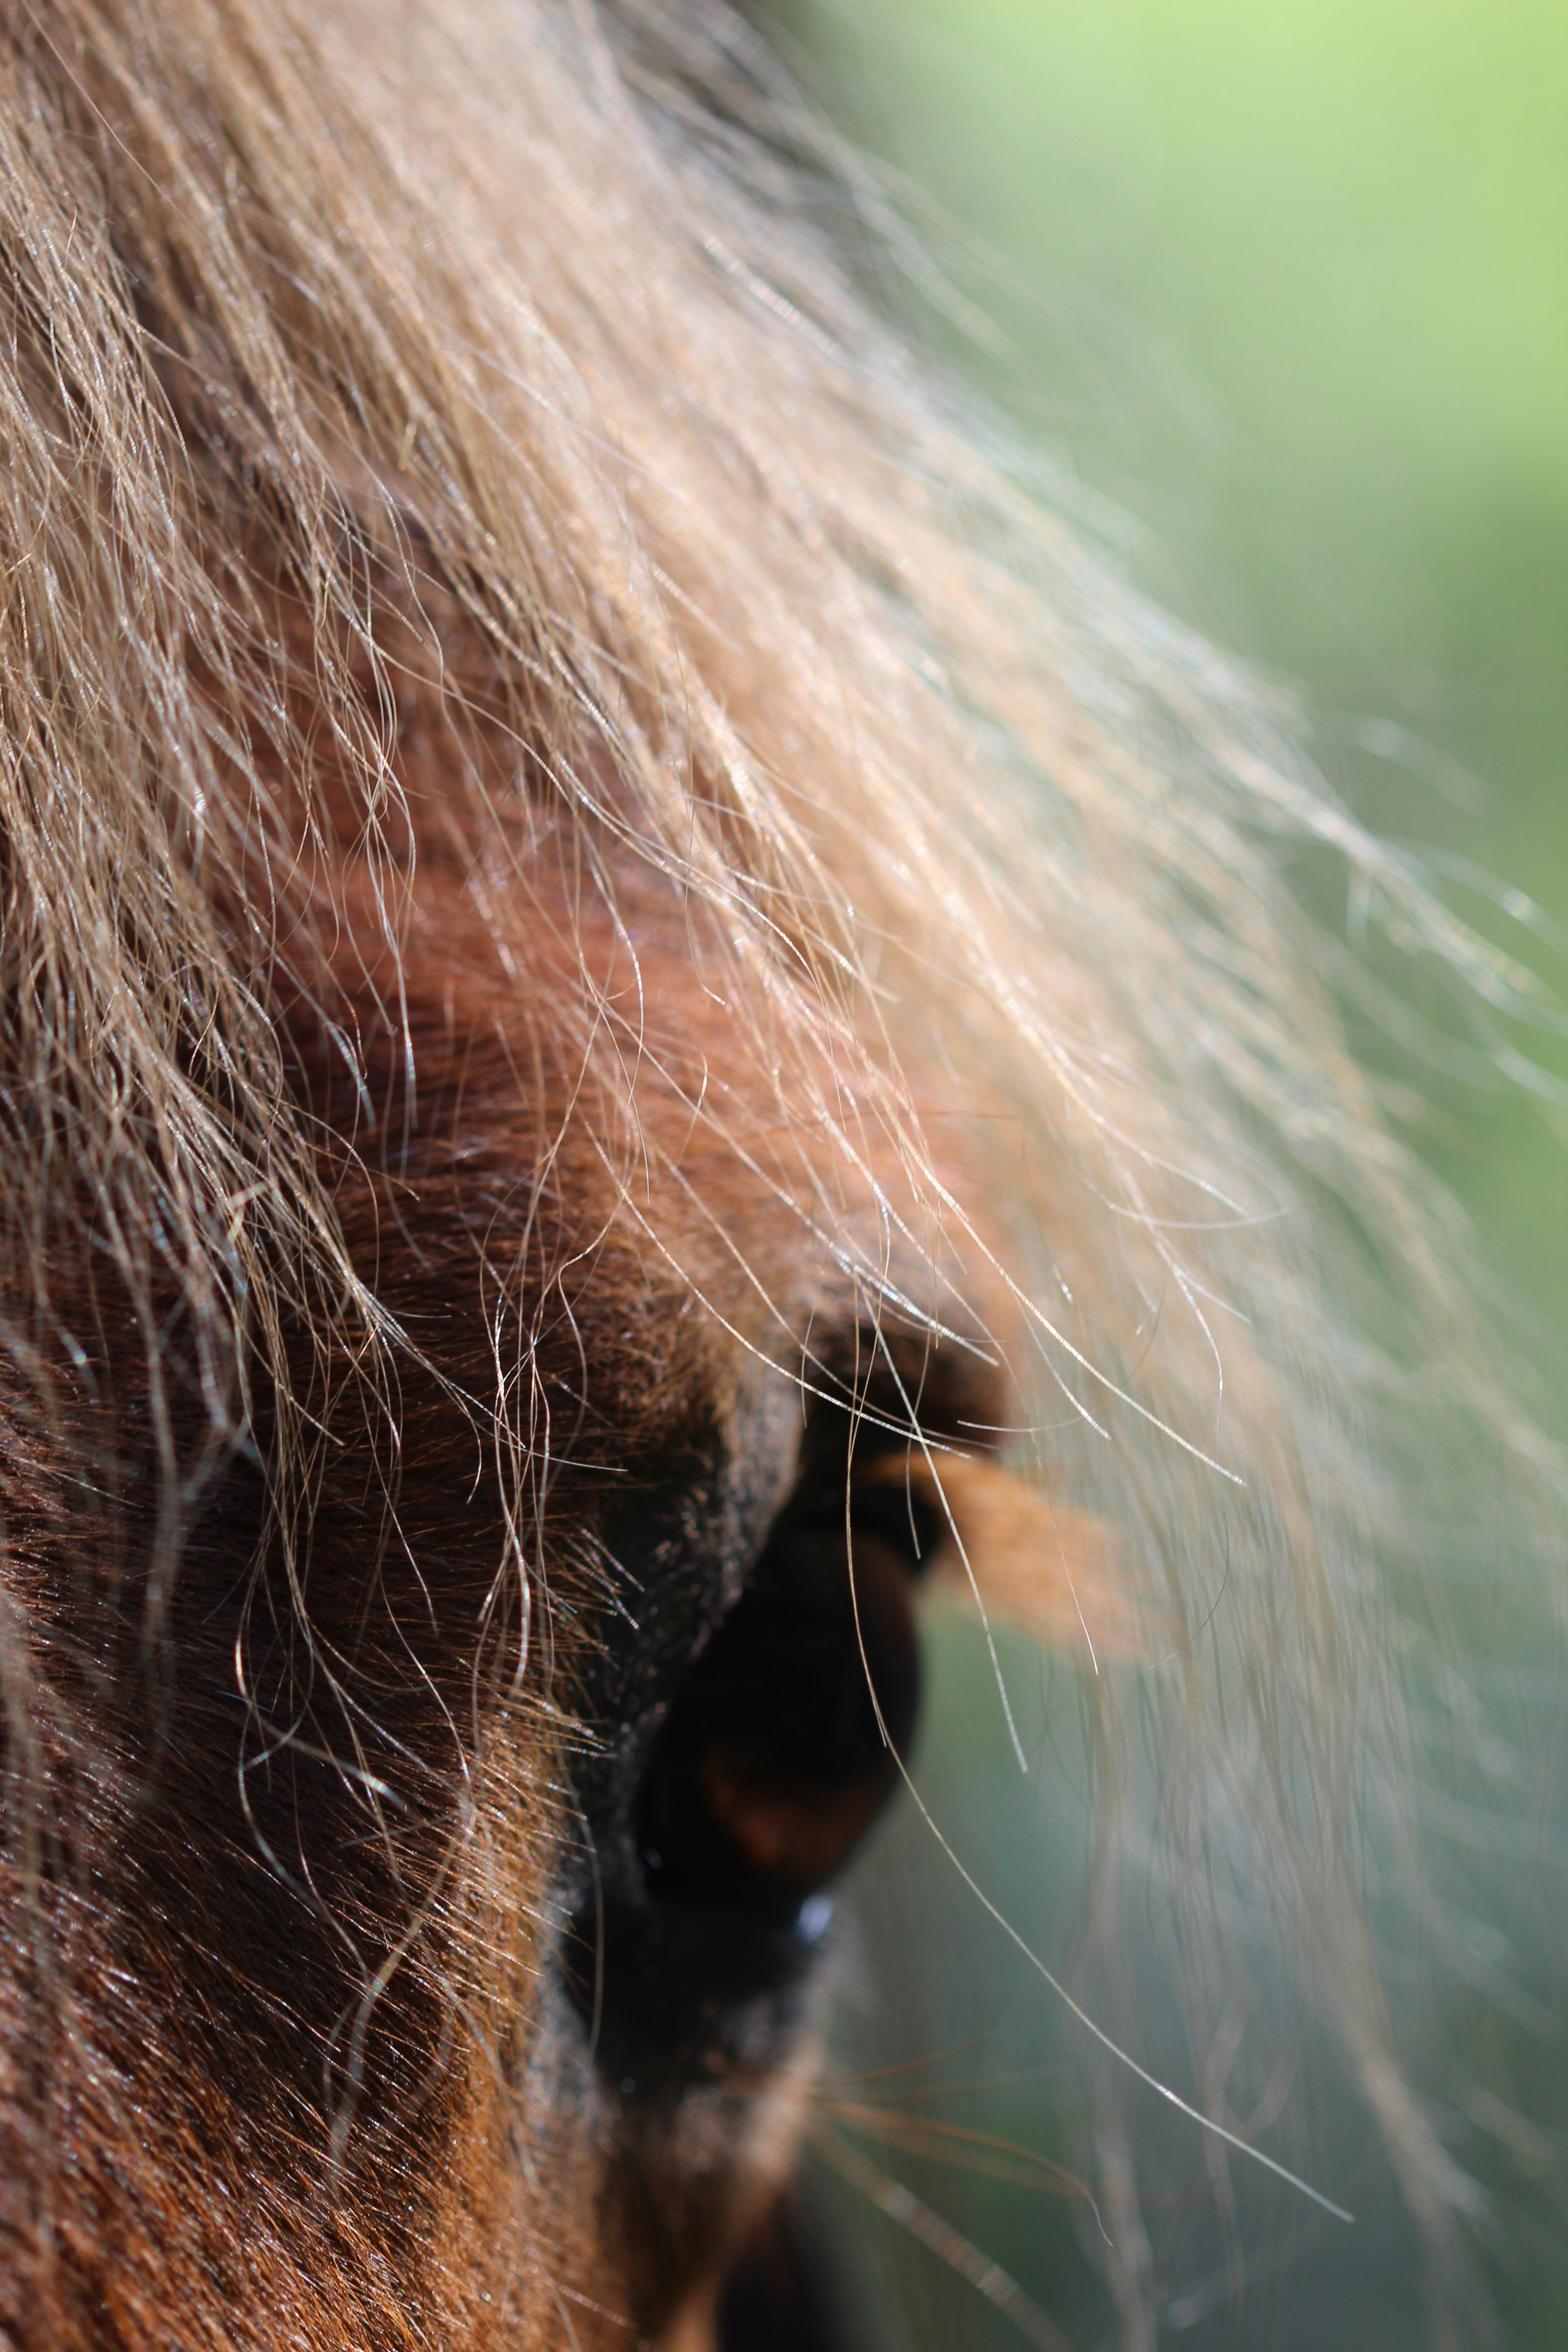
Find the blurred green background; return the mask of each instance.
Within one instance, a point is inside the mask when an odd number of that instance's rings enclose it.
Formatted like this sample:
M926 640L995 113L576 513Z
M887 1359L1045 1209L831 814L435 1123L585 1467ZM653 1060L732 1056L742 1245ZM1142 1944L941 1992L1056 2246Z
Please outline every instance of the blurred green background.
M1480 866L1568 925L1568 6L1557 0L790 0L783 17L812 87L855 137L940 209L926 221L932 249L1006 338L994 355L949 338L955 362L1013 411L1113 537L1133 578L1219 643L1304 693L1307 735L1330 781L1373 825ZM1533 1103L1504 1086L1441 1084L1421 1142L1478 1216L1486 1252L1551 1326L1568 1325L1568 1202L1559 1143ZM1482 917L1555 986L1568 976L1552 945ZM1559 1083L1568 1065L1557 1041L1517 1038Z
M901 175L932 254L1001 331L996 349L969 341L910 293L915 331L1011 413L1131 579L1272 680L1300 688L1303 732L1331 785L1377 830L1428 845L1456 904L1558 990L1568 989L1568 5L1554 0L788 0L772 11L810 89L860 145ZM906 1808L874 1862L866 1984L900 1959L926 2010L912 2021L848 2000L842 2042L868 2068L951 2052L900 2080L925 2116L1047 2153L1061 2139L1041 1995L919 1844L930 1838ZM963 2279L963 2254L899 2263L878 2254L946 2221L999 2260L1082 2345L1103 2342L1110 2315L1074 2249L1068 2203L997 2153L915 2134L855 2144L928 2202L932 2220L868 2221L867 2179L816 2188L870 2262L866 2340L1004 2346L1027 2337ZM1521 1305L1509 1336L1536 1359L1542 1418L1568 1429L1556 1349L1568 1323L1568 1165L1562 1144L1568 1053L1550 1025L1511 1037L1542 1073L1534 1094L1440 1056L1422 1074L1415 1139L1474 1214L1480 1253ZM1050 1944L1053 1890L1071 1882L1081 1822L1083 1754L1069 1690L1022 1649L1005 1662L1037 1772L1025 1786L973 1729L996 1713L974 1640L954 1628L937 1643L922 1774L982 1877L1000 1888L1026 1937ZM1554 2352L1568 2340L1568 2217L1518 2189L1519 2163L1493 2205L1498 2279L1520 2352ZM1544 2043L1527 2017L1499 2024L1492 2074L1522 2117ZM1544 2180L1563 2154L1557 2091L1542 2088L1514 2158ZM1224 2296L1169 2337L1207 2344ZM1415 2341L1394 2313L1375 2352Z

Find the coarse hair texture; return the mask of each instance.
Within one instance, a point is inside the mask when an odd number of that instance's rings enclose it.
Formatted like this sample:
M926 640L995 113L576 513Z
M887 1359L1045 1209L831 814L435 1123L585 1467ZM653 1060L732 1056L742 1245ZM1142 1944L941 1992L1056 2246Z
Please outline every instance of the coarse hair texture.
M811 1129L831 1174L779 1186L779 1215L825 1234L868 1296L888 1286L878 1226L989 1267L1019 1411L1013 1466L1109 1524L1161 1631L1143 1670L1085 1668L1104 1753L1152 1719L1205 2108L1224 2107L1219 1999L1235 1825L1293 1965L1333 2021L1434 2263L1433 2338L1457 2328L1467 2185L1415 2091L1380 1986L1366 1880L1415 1871L1404 1656L1446 1636L1447 1599L1424 1549L1475 1464L1513 1464L1521 1505L1551 1524L1556 1473L1489 1373L1460 1274L1458 1223L1381 1119L1334 1003L1348 961L1297 908L1282 871L1298 848L1338 862L1372 922L1496 999L1516 984L1328 794L1264 699L1102 566L867 303L834 228L856 199L832 144L740 19L684 0L6 0L0 32L3 1008L0 1363L13 1479L48 1487L71 1602L38 1638L45 1571L16 1540L0 1575L7 1900L32 1937L26 2001L40 2065L71 2002L47 1888L90 1876L85 1790L121 1767L107 1724L127 1672L164 1686L166 1613L205 1496L236 1457L258 1454L304 1655L310 1652L310 1509L335 1398L384 1427L420 1349L342 1238L339 1183L279 1032L280 1005L320 997L344 936L395 1031L416 860L446 838L502 963L539 911L537 862L570 877L547 1020L577 1055L622 1213L636 1216L645 1009L600 985L572 909L606 908L636 968L635 893L671 896L785 1126ZM523 1332L497 1338L494 1394L468 1400L516 1500L513 1625L548 1583ZM1137 2161L1110 2068L1094 2110L1112 2285L1128 2346L1152 2343ZM107 1283L132 1305L154 1534L136 1575L111 1538L127 1462L93 1302ZM1124 1822L1108 1763L1095 1827L1109 1946ZM718 1071L690 1114L745 1148ZM904 1171L897 1194L869 1171L889 1148Z

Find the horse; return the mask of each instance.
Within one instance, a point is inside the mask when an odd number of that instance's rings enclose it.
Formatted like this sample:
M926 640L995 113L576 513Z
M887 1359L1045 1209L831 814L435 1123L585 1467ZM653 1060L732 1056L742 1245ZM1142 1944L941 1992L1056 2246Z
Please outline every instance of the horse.
M1434 2342L1459 2326L1468 2187L1400 2048L1364 1890L1369 1850L1402 1850L1414 1774L1394 1619L1446 1639L1421 1549L1479 1451L1541 1494L1551 1481L1478 1337L1444 1214L1349 1049L1324 938L1290 889L1291 855L1331 864L1373 921L1463 968L1472 952L1415 869L1333 803L1265 698L1117 579L869 299L846 216L882 217L748 22L699 0L8 0L0 31L2 985L0 2342L14 2347L711 2345L724 2280L787 2179L820 2065L839 1874L910 1780L927 1585L1047 1644L1079 1682L1097 1757L1082 1973L1047 1985L1096 2066L1084 2137L1121 2340L1152 2344L1151 2230L1124 2092L1152 2089L1217 2186L1260 2165L1331 2205L1281 2135L1246 2123L1251 2046L1220 1998L1237 1870L1332 2032L1428 2264ZM1178 2090L1098 2000L1138 1797L1118 1759L1134 1720L1153 1721L1194 2063Z

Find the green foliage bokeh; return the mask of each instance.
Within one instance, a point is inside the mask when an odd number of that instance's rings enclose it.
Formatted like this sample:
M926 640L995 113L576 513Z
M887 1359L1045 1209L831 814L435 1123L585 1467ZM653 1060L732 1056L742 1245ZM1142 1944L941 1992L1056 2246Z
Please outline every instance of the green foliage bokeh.
M1475 864L1568 925L1568 10L1550 0L796 0L784 16L818 89L853 133L931 201L939 257L949 226L970 250L958 273L1006 339L996 354L956 348L1066 476L1135 520L1125 556L1132 576L1222 644L1303 693L1314 749L1331 780L1376 827ZM1551 1115L1501 1085L1435 1103L1419 1140L1477 1214L1484 1251L1549 1325L1568 1323L1568 1171ZM1489 917L1489 928L1561 988L1568 973L1553 949ZM1568 1076L1559 1042L1521 1040L1556 1082Z
M1457 907L1541 975L1548 1017L1510 1039L1541 1073L1533 1092L1495 1074L1408 1067L1363 1041L1374 1064L1414 1082L1400 1102L1415 1142L1473 1213L1478 1256L1497 1271L1500 1339L1531 1361L1537 1410L1567 1430L1568 1052L1549 1000L1567 997L1568 870L1568 8L1548 0L787 0L773 12L813 91L859 144L891 166L956 297L952 316L895 282L881 289L958 372L1005 407L1135 583L1300 699L1301 727L1330 783L1377 830L1426 845ZM915 2104L1016 2145L1057 2148L1036 1996L931 1866L906 1917L882 1875L871 1942L926 1990L928 2049L954 2048L937 2072L975 2078L974 2097L947 2105L917 2069ZM1074 1736L1056 1685L1029 1704L1038 1772L1026 1789L985 1746L987 1663L960 1628L941 1637L921 1770L952 1831L1034 1940L1052 1934L1048 1892L1071 1875ZM1489 2182L1498 2287L1515 2352L1551 2352L1568 2337L1568 2268L1562 2258L1563 2039L1477 2005L1472 2057L1542 2201L1500 2173ZM1027 2285L1077 2343L1104 2342L1110 2316L1074 2258L1065 2201L908 2145L885 2160ZM942 2263L921 2259L912 2287L883 2265L868 2337L902 2345L900 2295L913 2295L944 2340L998 2347L1023 2337ZM848 2047L902 2083L911 2045L878 2012L851 2021ZM915 1866L921 1827L906 1816L888 1832ZM968 302L999 331L979 340L963 330ZM1017 1656L1019 1688L1047 1671Z

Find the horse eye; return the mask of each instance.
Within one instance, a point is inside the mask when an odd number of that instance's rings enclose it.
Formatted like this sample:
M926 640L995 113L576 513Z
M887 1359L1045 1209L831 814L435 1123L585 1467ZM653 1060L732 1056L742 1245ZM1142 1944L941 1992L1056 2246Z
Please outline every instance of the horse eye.
M601 2070L626 2095L656 2100L694 2080L783 2063L799 2022L799 2003L827 1911L819 1891L845 1864L891 1793L914 1732L921 1684L912 1588L940 1534L931 1513L897 1480L880 1481L873 1475L854 1487L848 1531L838 1476L811 1477L766 1541L745 1591L654 1715L630 1716L622 1743L583 1774L583 1812L592 1868L574 1891L561 1949L565 1987L586 2028Z
M794 1921L805 1900L840 1870L884 1805L913 1735L919 1701L919 1653L911 1604L913 1575L931 1541L911 1521L903 1496L882 1495L855 1512L851 1542L840 1515L792 1517L774 1532L748 1590L689 1673L651 1748L639 1796L637 1842L650 1893L779 1926Z

